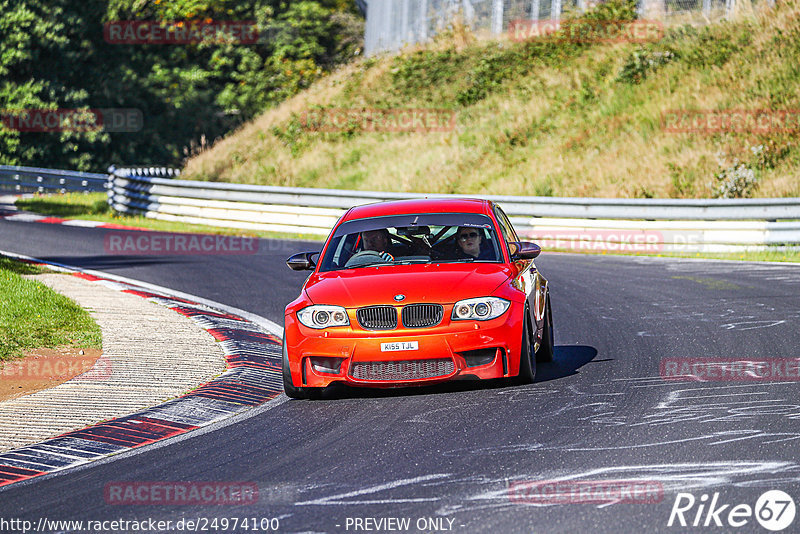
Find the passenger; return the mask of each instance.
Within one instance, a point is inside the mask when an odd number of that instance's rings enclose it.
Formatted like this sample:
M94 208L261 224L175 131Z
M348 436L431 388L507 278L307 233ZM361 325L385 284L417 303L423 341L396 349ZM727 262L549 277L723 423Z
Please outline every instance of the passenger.
M461 258L470 258L491 260L495 259L493 251L488 247L483 247L483 230L478 228L466 227L459 227L456 236L456 241L458 245L458 251Z

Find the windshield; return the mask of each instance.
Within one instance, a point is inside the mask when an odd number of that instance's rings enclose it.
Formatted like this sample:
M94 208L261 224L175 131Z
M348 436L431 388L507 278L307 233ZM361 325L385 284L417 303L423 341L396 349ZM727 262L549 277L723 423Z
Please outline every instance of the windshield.
M501 262L503 257L499 252L497 237L492 220L485 215L460 213L448 214L417 214L381 217L349 221L340 225L333 236L321 262L320 271L332 271L380 265L396 265L418 263Z

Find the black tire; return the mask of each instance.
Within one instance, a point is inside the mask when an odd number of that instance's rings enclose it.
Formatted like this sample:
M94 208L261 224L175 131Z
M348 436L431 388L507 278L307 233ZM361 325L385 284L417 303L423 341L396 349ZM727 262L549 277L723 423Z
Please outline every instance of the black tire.
M282 351L282 371L284 391L287 396L293 399L313 399L321 397L321 388L299 387L294 386L291 378L291 374L289 370L288 354L284 340Z
M530 320L530 315L526 306L525 313L520 356L520 369L517 381L521 384L529 384L534 382L536 373L536 358L532 352Z
M554 339L552 317L549 294L547 297L544 316L545 323L543 328L542 337L539 349L536 353L536 358L537 362L549 362L553 361L554 351Z

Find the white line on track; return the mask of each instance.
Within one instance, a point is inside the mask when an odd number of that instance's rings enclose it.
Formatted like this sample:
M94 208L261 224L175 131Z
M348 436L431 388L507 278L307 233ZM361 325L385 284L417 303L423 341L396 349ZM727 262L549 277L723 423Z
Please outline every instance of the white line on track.
M109 273L43 260L33 257L6 251L0 250L0 255L44 264L60 268L65 271L82 273L102 278L106 278L128 284L134 285L173 297L194 301L200 304L242 317L260 326L269 332L283 338L283 328L271 320L244 310L204 298L157 285Z
M261 405L194 430L149 444L61 470L58 470L28 479L0 488L0 492L6 489L19 487L60 475L66 472L74 473L148 451L167 446L212 432L253 417L280 405L289 400L282 394L277 397ZM282 337L283 329L273 321L255 314L211 300L145 282L107 273L49 261L16 253L0 250L0 255L43 264L63 272L77 272L108 279L136 286L169 296L188 300L228 313L240 316L260 326L269 332Z

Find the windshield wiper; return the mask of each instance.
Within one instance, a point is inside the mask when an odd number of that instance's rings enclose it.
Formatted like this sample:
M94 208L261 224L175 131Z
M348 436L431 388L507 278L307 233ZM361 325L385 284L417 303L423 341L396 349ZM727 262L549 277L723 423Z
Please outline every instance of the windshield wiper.
M393 262L393 264L397 265L404 264L427 263L431 263L433 261L429 259L410 259L408 260L401 260Z
M366 267L385 265L390 265L394 262L389 262L382 260L377 260L372 262L366 263L359 263L358 265L350 266L349 267L345 265L342 269L356 269Z
M470 258L450 259L446 259L434 260L436 264L437 263L453 263L470 262L474 262L475 258L471 257Z

